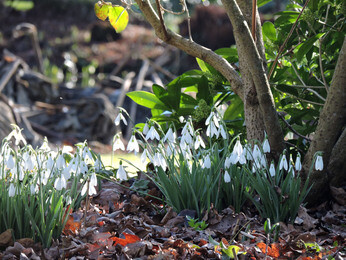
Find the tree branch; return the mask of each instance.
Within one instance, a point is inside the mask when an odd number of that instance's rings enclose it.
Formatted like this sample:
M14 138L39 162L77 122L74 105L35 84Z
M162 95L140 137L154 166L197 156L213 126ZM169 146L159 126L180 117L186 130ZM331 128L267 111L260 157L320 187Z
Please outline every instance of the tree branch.
M233 91L243 100L244 97L242 89L243 87L243 83L241 78L235 69L225 59L213 52L213 51L187 39L182 37L182 36L171 31L167 29L167 33L168 39L165 35L165 32L162 27L160 20L157 14L148 0L136 0L136 2L143 13L146 19L151 25L154 29L156 34L160 39L169 44L176 47L181 50L194 57L200 58L202 60L206 62L220 72L231 84Z

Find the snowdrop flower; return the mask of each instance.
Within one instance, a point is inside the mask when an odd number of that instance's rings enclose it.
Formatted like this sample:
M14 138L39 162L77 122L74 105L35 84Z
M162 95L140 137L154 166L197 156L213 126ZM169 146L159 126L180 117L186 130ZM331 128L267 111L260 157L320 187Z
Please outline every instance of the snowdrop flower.
M84 161L81 161L79 165L78 171L77 174L86 174L88 171L88 167Z
M269 142L267 138L265 138L265 139L262 146L264 154L265 153L270 153L270 147Z
M269 170L270 175L273 177L274 177L276 173L275 168L273 163L271 163Z
M48 144L48 140L47 137L45 137L43 143L39 149L40 150L44 150L42 151L49 152L50 150L50 148Z
M32 155L28 155L26 159L24 159L24 169L28 171L32 171L34 169L34 165L35 166L31 156Z
M243 165L244 164L246 163L246 155L245 157L246 153L246 150L243 150L242 154L241 154L239 159L239 163Z
M323 159L321 155L317 155L315 163L315 169L321 171L323 170L323 165L324 167L323 163Z
M212 122L209 123L211 124L208 124L206 132L206 135L210 137L211 139L215 134L216 139L219 135L219 132L216 127L214 123Z
M138 151L139 153L139 145L137 139L135 138L135 134L132 134L132 135L127 146L127 151L129 152L134 151L135 153L136 155Z
M197 137L195 142L194 145L195 150L196 150L201 146L203 148L205 148L206 147L204 142L200 135L201 134L197 134Z
M167 145L166 152L166 154L168 157L174 154L176 154L176 151L172 145Z
M124 151L125 149L125 147L121 139L119 134L118 134L114 136L113 141L113 151L115 151L119 149Z
M127 180L127 174L123 166L121 161L120 160L120 164L116 174L116 178L118 178L120 180Z
M186 144L190 146L191 145L193 145L193 141L192 137L189 132L185 132L181 138L181 142L185 142Z
M299 152L298 152L295 164L295 167L296 171L301 171L302 167L301 160L301 156Z
M174 143L176 138L176 136L175 132L173 132L172 128L169 128L169 129L165 135L163 141L165 142L167 140L172 143Z
M225 168L229 168L231 165L231 156L227 156L229 157L226 157L224 165Z
M61 189L66 188L66 181L64 176L63 174L55 180L54 185L55 189L58 190L63 190Z
M15 162L12 155L10 154L6 162L6 165L8 169L13 169L15 166Z
M253 158L251 146L250 144L245 144L245 145L244 147L246 160L250 161L254 159Z
M286 155L284 154L281 159L279 166L279 168L281 171L284 167L285 170L288 170L288 165L286 157Z
M94 159L90 151L89 147L85 144L84 149L83 147L82 157L83 157L85 162L87 163L90 162L90 163L94 162Z
M23 170L21 166L19 167L18 168L16 164L13 170L15 174L16 173L18 177L18 180L21 181L24 179L24 174Z
M205 156L202 166L202 168L205 168L210 169L211 167L211 162L209 154L206 156Z
M11 183L9 189L9 197L14 197L16 194L16 190L13 184L14 183Z
M261 152L257 144L255 144L252 155L253 156L253 160L260 160L261 158L262 153Z
M7 139L10 140L13 136L15 139L15 145L18 146L21 141L22 141L25 146L27 143L21 132L22 132L22 128L21 130L17 125L12 124L13 129L9 135L8 134Z
M185 121L185 118L182 116L179 117L179 122L182 123L186 122Z
M231 180L230 176L227 170L226 169L224 176L224 181L225 183L229 183Z
M146 125L144 125L142 133L145 135L147 135L148 131L149 131L149 127L147 123L144 124Z
M227 134L223 126L224 125L220 125L218 132L219 132L218 135L221 134L221 135L223 139L227 139Z
M98 158L100 157L98 157L95 162L94 165L94 167L96 171L100 171L101 170L103 166L101 160Z
M151 127L148 132L146 136L146 140L150 140L150 139L152 140L157 139L159 142L160 138L160 137L156 130L154 126L151 126Z
M120 123L120 121L123 121L124 124L127 125L127 121L124 116L123 117L122 111L120 111L116 118L114 122L117 127Z
M95 188L96 185L97 187L97 178L95 173L93 172L90 178L90 180L85 183L82 189L81 193L82 197L87 191L87 195L91 196L92 195L97 194L97 192ZM89 185L89 190L88 188Z
M65 168L66 166L65 160L62 154L60 153L56 160L56 167L59 169Z
M184 133L190 133L188 134L192 135L194 134L194 130L190 120L188 121L187 121L182 130L182 135L186 134Z

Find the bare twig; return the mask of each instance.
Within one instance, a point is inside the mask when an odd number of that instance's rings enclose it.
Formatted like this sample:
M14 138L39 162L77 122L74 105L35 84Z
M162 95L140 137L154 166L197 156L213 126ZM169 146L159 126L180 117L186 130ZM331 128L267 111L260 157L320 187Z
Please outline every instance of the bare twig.
M291 84L293 85L283 84L271 83L272 86L276 86L283 85L290 87L301 88L319 89L323 89L326 87L322 86L315 86L305 85L301 85Z
M284 48L292 34L297 25L298 21L299 21L300 17L308 4L310 0L307 0L304 5L296 20L291 29L289 33L284 42L280 48L278 53L269 73L268 79L270 79L278 61L279 56L280 56L284 49Z
M257 4L257 0L253 0L252 3L253 3L252 8L252 36L255 42L256 42L256 16Z
M284 116L280 113L278 113L278 115L287 126L293 133L302 138L308 141L309 142L311 142L311 139L299 133L285 120Z
M166 27L163 19L162 12L162 8L160 2L160 0L155 0L156 2L158 14L162 28L164 32L165 40L165 41L169 40L170 36L169 38Z

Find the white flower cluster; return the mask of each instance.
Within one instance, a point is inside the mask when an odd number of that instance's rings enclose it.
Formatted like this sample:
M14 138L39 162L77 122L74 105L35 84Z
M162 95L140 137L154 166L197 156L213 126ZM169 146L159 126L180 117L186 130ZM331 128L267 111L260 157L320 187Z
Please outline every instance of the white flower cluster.
M56 152L51 150L46 139L41 147L34 149L31 145L27 145L25 140L17 126L14 126L14 130L3 141L0 151L0 179L5 180L9 185L9 198L20 194L23 185L29 185L31 195L36 194L39 190L40 185L47 185L50 181L53 188L59 191L67 188L67 183L73 178L78 177L81 181L85 181L82 191L82 196L86 193L90 195L96 194L97 179L95 172L99 170L103 167L99 157L95 161L86 142L78 146L75 154L73 155L67 150L74 150L70 147L65 147L60 151ZM25 145L23 148L14 150L10 146L10 138L15 137L15 145L19 145L21 141ZM72 158L68 163L66 157ZM87 166L93 163L94 167Z

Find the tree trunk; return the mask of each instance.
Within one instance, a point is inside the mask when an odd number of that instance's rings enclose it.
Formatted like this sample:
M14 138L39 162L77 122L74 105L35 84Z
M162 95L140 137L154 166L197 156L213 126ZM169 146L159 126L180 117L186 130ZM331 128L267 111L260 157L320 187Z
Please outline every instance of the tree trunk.
M306 177L309 171L310 166L314 160L315 153L319 151L323 152L324 169L320 171L313 170L310 176L310 181L313 185L312 189L308 196L307 200L311 206L321 202L325 198L329 188L328 182L332 177L335 185L335 180L344 179L345 172L341 169L345 169L345 146L341 145L345 143L346 107L346 38L345 36L342 48L340 52L327 98L324 106L320 115L319 121L309 149L305 157L303 166ZM339 169L335 165L340 165ZM332 169L332 173L328 171Z

